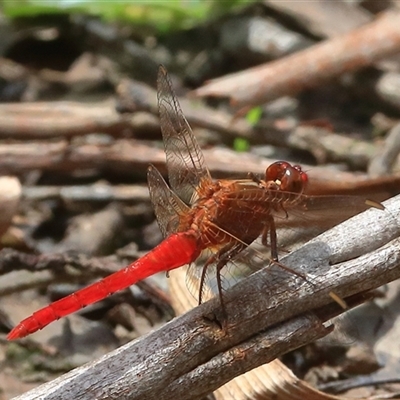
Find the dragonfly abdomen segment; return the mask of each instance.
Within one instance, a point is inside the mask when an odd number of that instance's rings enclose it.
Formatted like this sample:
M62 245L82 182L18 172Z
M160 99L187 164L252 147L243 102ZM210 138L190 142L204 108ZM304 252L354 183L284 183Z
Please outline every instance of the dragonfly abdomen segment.
M53 321L77 311L135 283L152 275L158 272L170 270L192 262L197 258L203 248L199 247L198 233L191 231L172 234L168 237L160 244L151 251L125 268L112 274L100 281L94 283L86 287L43 308L21 322L11 331L7 337L10 340L24 337L31 333L43 328Z

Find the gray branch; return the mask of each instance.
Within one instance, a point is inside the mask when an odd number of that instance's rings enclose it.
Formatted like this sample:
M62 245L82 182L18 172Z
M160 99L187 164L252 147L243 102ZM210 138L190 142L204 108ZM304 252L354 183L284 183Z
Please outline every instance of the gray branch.
M309 282L276 266L265 268L239 283L226 293L225 301L228 318L226 323L220 324L224 319L218 299L214 299L173 320L161 328L112 352L98 360L76 369L17 398L21 400L36 399L44 400L81 399L200 399L233 378L282 354L325 334L326 330L310 311L323 307L333 301L328 294L333 291L343 298L367 291L398 278L400 274L400 230L398 219L400 208L400 195L385 203L386 210L371 209L345 222L313 240L281 261L286 266L308 274Z

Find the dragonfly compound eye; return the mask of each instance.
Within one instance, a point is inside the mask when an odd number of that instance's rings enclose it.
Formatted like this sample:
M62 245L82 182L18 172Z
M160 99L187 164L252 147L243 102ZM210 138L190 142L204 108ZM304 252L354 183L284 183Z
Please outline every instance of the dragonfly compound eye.
M284 176L288 168L292 168L290 164L288 162L282 161L277 161L279 162L275 162L269 166L266 170L265 177L266 175L266 181L274 181L281 180Z

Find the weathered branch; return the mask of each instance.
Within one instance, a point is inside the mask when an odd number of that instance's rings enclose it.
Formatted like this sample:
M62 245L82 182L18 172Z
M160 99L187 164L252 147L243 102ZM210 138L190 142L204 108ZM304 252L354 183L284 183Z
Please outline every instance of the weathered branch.
M344 35L331 39L289 56L273 62L252 68L246 71L233 74L214 80L193 92L197 96L212 96L229 97L234 107L246 107L264 103L285 95L293 95L304 89L316 86L345 72L354 71L371 64L400 50L400 26L398 22L400 13L396 10L382 15L374 21Z
M77 202L81 201L88 202L127 201L133 201L140 202L149 201L149 194L147 185L112 185L102 182L89 185L55 186L27 186L23 187L23 195L25 199L36 201L41 201L51 199L61 199L64 201L70 201Z
M128 121L120 116L115 110L111 102L107 102L89 105L83 103L71 102L38 102L34 103L18 103L2 104L0 107L0 137L7 138L41 138L43 139L62 136L69 137L96 132L104 132L112 134L116 134L125 128L129 127Z
M68 102L17 103L0 105L0 138L27 139L39 139L64 138L102 132L118 137L125 136L128 129L134 132L145 131L159 132L158 111L155 103L156 91L135 81L124 82L119 86L125 109L133 114L121 117L114 109L114 104L104 103L91 105ZM183 97L181 102L187 118L193 127L201 127L216 131L229 138L242 137L249 139L253 143L267 143L279 146L310 151L321 164L327 160L338 162L344 161L352 167L365 169L367 164L376 151L376 146L364 141L349 139L339 134L316 128L300 126L282 130L269 123L253 127L243 118L232 118L231 114L204 106L195 106ZM13 163L12 155L18 150L29 157L29 150L25 144L13 144L1 145L0 149L4 154L3 146L10 150L8 162ZM44 155L58 148L56 143L31 142L37 152L39 146ZM109 146L101 143L105 150ZM74 145L70 143L69 148L74 149ZM68 156L62 160L67 162Z
M165 159L165 152L161 149L151 146L146 142L132 139L128 140L120 139L107 144L101 143L73 144L63 140L49 143L29 141L24 143L0 143L0 174L21 174L36 169L47 171L59 171L67 173L87 168L114 172L139 175L145 176L149 163L153 164L166 176ZM390 177L368 180L366 175L362 176L320 167L303 166L310 177L310 193L350 193L362 195L389 191L393 194L398 194L399 181L400 177ZM266 169L274 160L258 157L251 154L242 154L226 149L207 149L203 151L208 166L213 176L245 177L250 172L258 174L264 174ZM132 193L133 198L147 198L146 192L139 190ZM110 199L117 199L117 194L109 193ZM56 188L52 188L53 195L57 195ZM127 201L132 197L126 196Z
M338 226L313 240L281 261L287 266L307 273L312 280L311 284L274 266L255 273L238 284L225 294L227 317L226 329L221 329L220 323L223 319L218 299L210 301L175 319L160 329L140 339L130 343L94 362L81 367L18 398L19 400L36 399L155 399L199 399L244 371L269 361L278 354L271 345L271 353L262 351L260 356L251 354L254 345L266 350L265 342L253 342L259 338L266 341L267 335L277 335L278 330L293 329L305 336L297 324L306 312L330 303L329 292L333 291L344 298L374 288L400 277L399 226L400 196L387 201L385 211L372 209ZM287 347L277 340L280 354L301 343L297 340L286 341ZM266 332L271 326L275 331ZM286 321L285 325L277 325Z

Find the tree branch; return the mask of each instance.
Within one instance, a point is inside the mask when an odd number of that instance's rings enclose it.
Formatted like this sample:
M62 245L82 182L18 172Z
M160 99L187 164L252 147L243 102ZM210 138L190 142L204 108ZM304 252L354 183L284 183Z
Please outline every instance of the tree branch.
M316 86L345 72L353 71L372 64L390 55L398 52L400 45L400 28L398 22L399 15L398 11L384 13L374 21L352 31L275 61L266 64L251 68L246 71L232 74L211 81L193 92L195 96L203 97L208 96L229 97L234 107L249 107L264 103L286 95L293 95L304 89Z
M96 361L74 370L17 398L21 400L34 399L154 399L163 400L180 398L199 399L239 374L271 360L275 357L324 333L319 324L305 312L330 304L329 292L333 291L343 298L375 288L400 277L400 228L397 220L400 210L400 196L385 202L386 210L371 209L319 236L280 261L285 265L307 274L312 280L312 284L275 266L263 269L242 281L226 293L225 302L228 318L223 329L220 324L223 318L218 299L214 299L175 319L161 328L112 352Z

